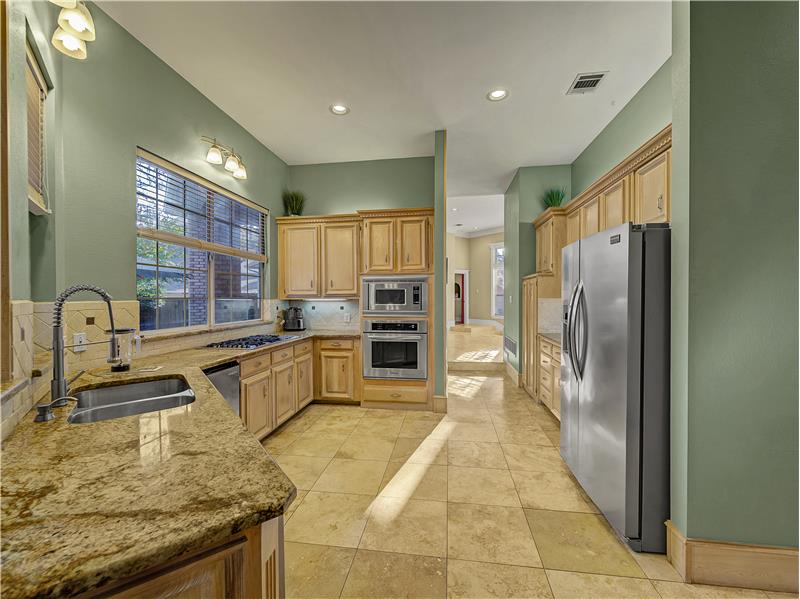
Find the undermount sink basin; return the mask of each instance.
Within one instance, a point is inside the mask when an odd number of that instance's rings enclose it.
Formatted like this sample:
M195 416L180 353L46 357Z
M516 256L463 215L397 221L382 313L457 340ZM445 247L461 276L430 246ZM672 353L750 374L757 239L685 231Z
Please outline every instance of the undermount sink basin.
M146 413L188 405L195 401L194 393L182 378L167 378L151 381L130 383L92 389L79 392L73 395L77 400L77 405L67 418L69 423L87 423Z

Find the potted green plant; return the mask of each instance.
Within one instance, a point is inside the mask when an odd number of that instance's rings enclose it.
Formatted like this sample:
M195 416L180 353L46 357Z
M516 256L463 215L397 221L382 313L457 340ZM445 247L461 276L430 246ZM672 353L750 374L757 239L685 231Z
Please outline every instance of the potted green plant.
M545 191L542 199L544 204L546 208L556 207L560 206L565 196L565 188L552 188Z
M285 190L282 195L283 202L287 216L299 216L302 214L306 198L302 192L296 191Z

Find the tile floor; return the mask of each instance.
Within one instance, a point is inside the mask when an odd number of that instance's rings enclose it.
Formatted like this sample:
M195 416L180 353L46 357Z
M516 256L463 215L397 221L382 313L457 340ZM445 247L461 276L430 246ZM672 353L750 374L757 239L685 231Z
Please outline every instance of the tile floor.
M448 367L451 372L477 370L484 372L504 372L502 344L503 340L502 333L492 326L482 325L470 325L466 327L459 325L449 328L448 333Z
M662 555L634 555L618 540L590 500L572 478L558 454L558 422L505 377L480 373L449 377L448 414L370 410L346 406L311 405L263 443L300 490L285 517L286 581L288 598L569 598L609 598L700 599L789 597L757 591L684 584Z

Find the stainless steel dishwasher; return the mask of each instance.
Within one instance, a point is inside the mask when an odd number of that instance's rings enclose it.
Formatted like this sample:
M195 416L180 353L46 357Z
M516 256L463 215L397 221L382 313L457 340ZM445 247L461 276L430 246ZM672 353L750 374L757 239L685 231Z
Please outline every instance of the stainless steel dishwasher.
M203 370L211 382L238 416L240 415L240 373L239 364L234 362Z

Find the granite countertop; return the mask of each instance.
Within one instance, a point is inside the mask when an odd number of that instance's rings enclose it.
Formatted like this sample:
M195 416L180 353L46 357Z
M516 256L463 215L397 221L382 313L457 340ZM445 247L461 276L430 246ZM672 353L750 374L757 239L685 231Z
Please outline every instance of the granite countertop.
M558 344L560 347L561 343L561 332L539 332L539 335L553 342Z

